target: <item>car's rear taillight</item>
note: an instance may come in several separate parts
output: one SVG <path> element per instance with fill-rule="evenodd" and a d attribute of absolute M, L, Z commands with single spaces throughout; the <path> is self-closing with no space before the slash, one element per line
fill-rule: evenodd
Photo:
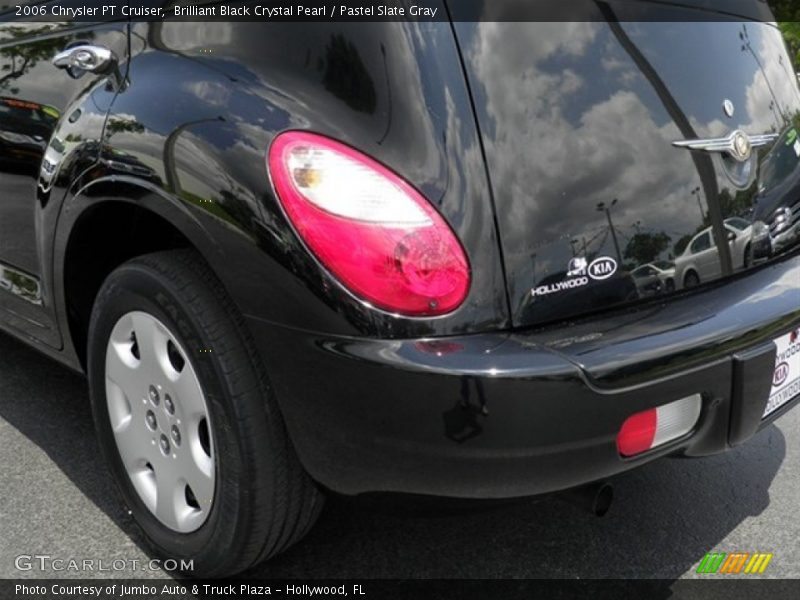
<path fill-rule="evenodd" d="M 701 409 L 701 397 L 698 393 L 677 401 L 641 412 L 633 415 L 624 422 L 617 437 L 617 447 L 620 455 L 627 457 L 637 455 L 679 438 L 690 432 L 694 427 L 699 417 Z"/>
<path fill-rule="evenodd" d="M 268 168 L 280 202 L 297 233 L 318 260 L 354 294 L 384 310 L 410 316 L 435 316 L 453 311 L 465 300 L 470 284 L 469 265 L 464 251 L 452 230 L 427 200 L 408 183 L 380 163 L 346 145 L 316 134 L 291 130 L 276 137 L 269 150 Z"/>

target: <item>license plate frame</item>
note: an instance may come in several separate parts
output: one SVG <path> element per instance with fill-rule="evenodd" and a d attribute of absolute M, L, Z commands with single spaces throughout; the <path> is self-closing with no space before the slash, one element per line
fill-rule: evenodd
<path fill-rule="evenodd" d="M 774 340 L 777 350 L 772 386 L 762 419 L 766 419 L 787 404 L 800 397 L 800 329 L 797 329 Z"/>

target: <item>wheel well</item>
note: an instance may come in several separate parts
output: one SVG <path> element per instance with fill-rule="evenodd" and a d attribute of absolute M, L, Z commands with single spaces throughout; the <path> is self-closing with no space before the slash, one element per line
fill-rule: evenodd
<path fill-rule="evenodd" d="M 153 252 L 193 246 L 188 239 L 168 221 L 148 210 L 133 204 L 117 201 L 104 203 L 89 209 L 82 215 L 71 231 L 64 258 L 64 291 L 69 329 L 74 347 L 82 366 L 86 369 L 86 352 L 89 322 L 95 298 L 106 277 L 121 264 L 135 257 Z"/>
<path fill-rule="evenodd" d="M 698 280 L 699 282 L 699 275 L 695 268 L 691 267 L 687 269 L 683 275 L 683 282 L 684 286 L 689 275 L 694 275 Z"/>

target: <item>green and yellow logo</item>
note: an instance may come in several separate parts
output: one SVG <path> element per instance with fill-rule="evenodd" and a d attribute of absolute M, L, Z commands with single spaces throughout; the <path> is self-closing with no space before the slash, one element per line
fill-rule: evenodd
<path fill-rule="evenodd" d="M 773 557 L 773 553 L 707 553 L 699 565 L 696 572 L 699 574 L 763 574 Z"/>

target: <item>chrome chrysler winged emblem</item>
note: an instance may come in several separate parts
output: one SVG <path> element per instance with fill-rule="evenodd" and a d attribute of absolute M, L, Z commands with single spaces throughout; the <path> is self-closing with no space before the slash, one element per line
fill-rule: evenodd
<path fill-rule="evenodd" d="M 711 153 L 725 153 L 738 162 L 746 162 L 751 158 L 754 148 L 763 147 L 777 140 L 780 134 L 764 134 L 751 136 L 740 130 L 736 130 L 727 137 L 679 141 L 673 142 L 673 146 Z"/>

